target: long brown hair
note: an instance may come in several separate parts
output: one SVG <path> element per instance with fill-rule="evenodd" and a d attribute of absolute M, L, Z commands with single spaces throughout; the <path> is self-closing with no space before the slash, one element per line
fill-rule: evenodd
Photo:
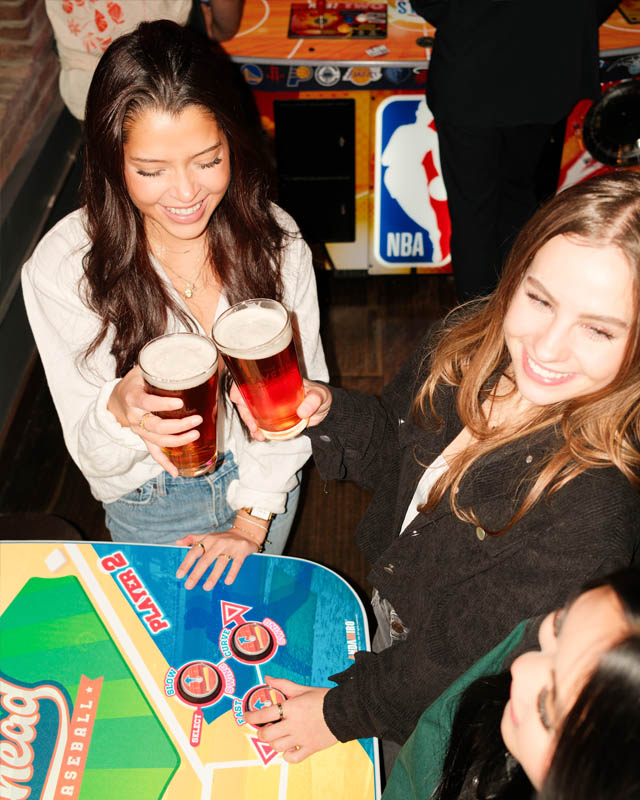
<path fill-rule="evenodd" d="M 586 469 L 616 466 L 636 488 L 640 488 L 640 450 L 640 321 L 638 312 L 640 292 L 640 173 L 622 171 L 599 176 L 569 188 L 552 198 L 533 216 L 517 237 L 497 289 L 488 299 L 469 303 L 449 315 L 433 353 L 429 374 L 414 403 L 415 418 L 441 422 L 434 399 L 439 385 L 458 386 L 456 403 L 460 420 L 475 436 L 474 444 L 453 458 L 449 469 L 435 484 L 422 510 L 431 511 L 450 488 L 451 507 L 460 519 L 481 525 L 472 509 L 461 509 L 456 502 L 457 490 L 464 475 L 478 458 L 508 443 L 553 425 L 561 432 L 557 446 L 537 474 L 531 476 L 531 488 L 508 524 L 497 533 L 504 533 L 523 516 L 546 491 L 550 496 Z M 502 328 L 506 312 L 535 255 L 549 241 L 557 235 L 573 236 L 595 247 L 615 246 L 623 253 L 632 269 L 634 292 L 634 316 L 622 364 L 613 381 L 605 388 L 552 405 L 538 407 L 534 415 L 516 431 L 492 430 L 480 407 L 510 362 Z"/>
<path fill-rule="evenodd" d="M 248 89 L 223 51 L 187 29 L 165 20 L 142 24 L 133 32 L 116 39 L 104 53 L 93 77 L 86 105 L 84 170 L 82 188 L 86 214 L 86 226 L 91 245 L 83 259 L 85 302 L 101 319 L 101 328 L 85 354 L 89 357 L 113 330 L 112 354 L 116 360 L 116 376 L 123 376 L 135 363 L 142 344 L 165 331 L 171 315 L 193 330 L 195 325 L 169 295 L 151 263 L 143 219 L 129 197 L 125 183 L 123 147 L 130 122 L 144 110 L 151 109 L 177 115 L 187 106 L 196 105 L 212 115 L 229 144 L 232 177 L 228 190 L 212 216 L 207 231 L 209 252 L 215 263 L 215 271 L 231 304 L 252 296 L 282 299 L 281 256 L 285 233 L 277 223 L 270 205 L 270 184 L 255 114 L 247 101 Z"/>

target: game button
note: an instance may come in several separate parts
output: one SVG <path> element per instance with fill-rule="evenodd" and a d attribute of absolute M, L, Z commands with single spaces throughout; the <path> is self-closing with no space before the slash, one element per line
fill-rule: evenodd
<path fill-rule="evenodd" d="M 287 698 L 285 694 L 279 690 L 266 685 L 261 685 L 253 689 L 244 699 L 244 711 L 255 711 L 284 702 Z M 267 723 L 255 724 L 255 727 L 261 727 Z"/>
<path fill-rule="evenodd" d="M 191 704 L 204 705 L 214 702 L 221 694 L 224 688 L 224 682 L 217 669 L 214 665 L 203 661 L 188 663 L 178 674 L 176 684 L 177 691 L 184 700 Z"/>
<path fill-rule="evenodd" d="M 241 661 L 250 663 L 264 661 L 272 654 L 276 647 L 276 643 L 272 634 L 265 626 L 259 623 L 249 622 L 236 627 L 230 638 L 230 647 L 236 658 Z"/>

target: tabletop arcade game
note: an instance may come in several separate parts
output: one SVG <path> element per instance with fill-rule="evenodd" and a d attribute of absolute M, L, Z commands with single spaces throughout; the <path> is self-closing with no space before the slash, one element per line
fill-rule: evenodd
<path fill-rule="evenodd" d="M 249 557 L 233 585 L 187 591 L 174 576 L 185 548 L 107 543 L 0 542 L 0 725 L 3 735 L 0 797 L 95 800 L 189 799 L 278 800 L 375 800 L 379 795 L 377 743 L 370 739 L 335 745 L 294 766 L 258 738 L 257 730 L 244 721 L 244 712 L 282 701 L 280 693 L 265 684 L 265 674 L 311 685 L 333 685 L 328 676 L 349 667 L 357 650 L 369 647 L 367 623 L 360 600 L 345 581 L 328 569 L 300 559 L 263 555 Z"/>
<path fill-rule="evenodd" d="M 291 2 L 284 0 L 246 0 L 241 27 L 234 38 L 223 44 L 251 87 L 265 130 L 273 139 L 278 171 L 279 203 L 292 213 L 309 242 L 324 242 L 328 259 L 336 270 L 366 270 L 372 273 L 451 272 L 449 243 L 450 227 L 439 161 L 438 139 L 424 99 L 427 69 L 435 30 L 413 11 L 409 0 L 393 0 L 380 4 L 314 0 Z M 640 73 L 640 16 L 638 0 L 624 0 L 600 29 L 601 72 L 603 92 L 614 79 L 638 80 Z M 582 117 L 573 116 L 567 129 L 561 184 L 594 168 L 594 164 L 582 165 L 590 157 L 575 153 L 583 147 Z M 376 28 L 355 21 L 364 6 L 386 6 L 386 20 Z M 544 59 L 544 31 L 540 31 L 540 57 Z"/>

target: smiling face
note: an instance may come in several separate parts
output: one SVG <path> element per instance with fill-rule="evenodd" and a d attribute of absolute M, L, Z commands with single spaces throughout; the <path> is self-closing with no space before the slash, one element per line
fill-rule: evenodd
<path fill-rule="evenodd" d="M 540 651 L 528 652 L 516 659 L 511 666 L 512 681 L 510 699 L 506 704 L 501 723 L 501 733 L 506 746 L 522 766 L 535 788 L 539 789 L 549 768 L 555 747 L 556 739 L 564 718 L 571 708 L 602 654 L 627 634 L 628 627 L 616 595 L 609 587 L 602 587 L 583 594 L 567 608 L 546 617 L 539 630 Z"/>
<path fill-rule="evenodd" d="M 615 378 L 621 365 L 635 316 L 634 298 L 636 294 L 630 265 L 622 252 L 615 246 L 595 247 L 581 239 L 559 235 L 546 242 L 538 251 L 513 297 L 504 320 L 505 341 L 512 359 L 513 373 L 520 396 L 533 405 L 549 405 L 593 392 L 606 386 Z"/>
<path fill-rule="evenodd" d="M 180 114 L 172 115 L 165 111 L 145 110 L 127 126 L 124 147 L 124 170 L 126 184 L 131 200 L 143 216 L 147 235 L 153 245 L 173 249 L 186 241 L 198 240 L 203 237 L 209 220 L 224 196 L 230 181 L 230 169 L 228 144 L 213 117 L 198 105 L 186 106 Z"/>

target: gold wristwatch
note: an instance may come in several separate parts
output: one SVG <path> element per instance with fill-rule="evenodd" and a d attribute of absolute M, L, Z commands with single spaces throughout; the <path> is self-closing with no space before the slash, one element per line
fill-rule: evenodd
<path fill-rule="evenodd" d="M 254 507 L 249 508 L 247 507 L 243 507 L 242 510 L 248 514 L 264 521 L 271 522 L 271 521 L 275 515 L 274 513 L 260 508 Z"/>

